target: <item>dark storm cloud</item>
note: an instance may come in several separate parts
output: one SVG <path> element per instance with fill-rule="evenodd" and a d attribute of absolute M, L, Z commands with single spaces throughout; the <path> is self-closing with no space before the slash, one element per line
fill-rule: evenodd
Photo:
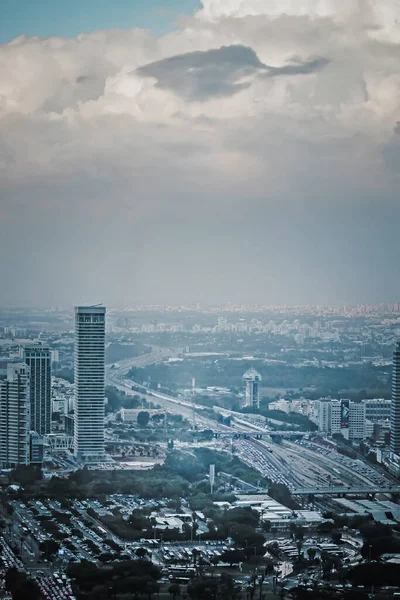
<path fill-rule="evenodd" d="M 206 100 L 212 97 L 223 97 L 230 96 L 250 86 L 250 82 L 242 80 L 268 69 L 258 58 L 255 52 L 251 48 L 239 45 L 235 45 L 203 52 L 199 51 L 175 56 L 140 67 L 136 72 L 145 77 L 152 77 L 157 79 L 157 86 L 164 89 L 171 89 L 176 93 L 190 100 Z"/>
<path fill-rule="evenodd" d="M 397 121 L 394 126 L 393 131 L 395 134 L 400 135 L 400 121 Z"/>
<path fill-rule="evenodd" d="M 204 101 L 214 97 L 222 97 L 231 96 L 251 85 L 249 78 L 262 74 L 267 77 L 305 75 L 322 70 L 330 62 L 327 58 L 319 57 L 306 61 L 299 59 L 294 59 L 292 63 L 279 67 L 270 66 L 261 62 L 252 48 L 239 45 L 234 45 L 210 50 L 204 52 L 198 51 L 175 56 L 140 67 L 136 72 L 141 76 L 156 78 L 158 87 L 171 90 L 187 99 Z"/>
<path fill-rule="evenodd" d="M 274 77 L 275 76 L 281 76 L 304 75 L 313 73 L 317 72 L 321 70 L 330 63 L 330 60 L 322 57 L 319 57 L 312 60 L 306 61 L 297 60 L 291 64 L 286 65 L 282 67 L 268 67 L 268 76 Z"/>
<path fill-rule="evenodd" d="M 81 84 L 81 83 L 85 83 L 91 79 L 91 77 L 87 75 L 81 75 L 77 77 L 76 78 L 76 83 Z"/>

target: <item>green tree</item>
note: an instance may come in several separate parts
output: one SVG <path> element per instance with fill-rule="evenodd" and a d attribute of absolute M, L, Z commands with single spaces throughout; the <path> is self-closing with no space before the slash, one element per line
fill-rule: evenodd
<path fill-rule="evenodd" d="M 172 600 L 175 600 L 177 596 L 180 596 L 181 592 L 179 584 L 175 583 L 173 583 L 168 589 L 169 594 L 172 596 Z"/>
<path fill-rule="evenodd" d="M 135 552 L 136 556 L 140 559 L 143 560 L 148 554 L 148 552 L 146 548 L 140 547 L 135 550 Z"/>
<path fill-rule="evenodd" d="M 142 411 L 138 413 L 137 419 L 137 423 L 139 427 L 143 428 L 147 426 L 149 422 L 150 418 L 150 416 L 148 412 L 146 411 Z"/>

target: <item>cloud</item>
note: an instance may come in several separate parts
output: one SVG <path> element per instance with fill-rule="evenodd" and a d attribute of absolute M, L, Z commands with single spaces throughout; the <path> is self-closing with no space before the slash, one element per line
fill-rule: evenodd
<path fill-rule="evenodd" d="M 377 214 L 396 216 L 397 189 L 400 70 L 399 4 L 393 0 L 380 3 L 370 0 L 203 0 L 201 9 L 190 17 L 182 18 L 178 29 L 158 38 L 141 29 L 100 31 L 70 39 L 21 37 L 0 47 L 0 203 L 2 231 L 0 253 L 12 253 L 17 266 L 32 279 L 36 269 L 24 267 L 21 234 L 28 248 L 37 240 L 62 264 L 68 265 L 68 248 L 74 245 L 80 280 L 60 283 L 60 295 L 80 287 L 85 278 L 79 270 L 79 253 L 88 254 L 87 264 L 96 264 L 97 254 L 109 265 L 123 263 L 126 273 L 132 266 L 126 255 L 137 257 L 133 270 L 147 290 L 145 262 L 157 279 L 157 258 L 169 247 L 164 266 L 179 289 L 177 252 L 169 242 L 173 239 L 184 256 L 190 240 L 181 232 L 191 229 L 194 262 L 205 276 L 205 287 L 212 289 L 217 277 L 208 277 L 200 254 L 207 243 L 224 257 L 227 246 L 236 244 L 240 276 L 246 281 L 245 261 L 258 261 L 271 275 L 278 276 L 269 261 L 283 245 L 294 254 L 306 253 L 306 244 L 332 223 L 354 219 L 354 232 L 370 207 Z M 271 293 L 268 281 L 260 280 L 260 295 Z M 280 266 L 295 277 L 289 260 Z M 251 233 L 255 223 L 261 228 L 256 236 Z M 304 229 L 303 239 L 297 233 L 301 222 Z M 282 285 L 281 297 L 291 285 Z M 235 272 L 225 257 L 228 272 Z"/>
<path fill-rule="evenodd" d="M 190 101 L 196 100 L 204 101 L 214 97 L 231 96 L 251 86 L 255 79 L 262 74 L 269 77 L 312 74 L 330 64 L 328 59 L 321 58 L 305 61 L 298 59 L 289 64 L 278 67 L 269 66 L 261 62 L 252 48 L 236 45 L 205 51 L 199 51 L 171 57 L 138 68 L 135 73 L 143 77 L 149 77 L 156 80 L 156 86 L 162 89 L 170 90 Z"/>
<path fill-rule="evenodd" d="M 268 68 L 259 61 L 256 54 L 251 48 L 237 45 L 200 52 L 199 51 L 171 57 L 139 68 L 137 72 L 140 76 L 156 78 L 158 87 L 171 90 L 189 100 L 206 100 L 213 97 L 230 96 L 250 86 L 252 78 L 258 73 Z"/>
<path fill-rule="evenodd" d="M 290 64 L 285 65 L 281 67 L 268 67 L 268 69 L 270 76 L 288 75 L 302 75 L 311 74 L 316 72 L 324 68 L 330 62 L 328 59 L 321 57 L 312 60 L 304 61 L 298 60 Z"/>

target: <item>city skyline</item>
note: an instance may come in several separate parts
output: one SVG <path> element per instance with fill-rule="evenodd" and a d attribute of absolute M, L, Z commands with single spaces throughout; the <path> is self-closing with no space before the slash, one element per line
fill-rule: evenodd
<path fill-rule="evenodd" d="M 2 83 L 0 106 L 0 240 L 2 289 L 0 305 L 84 304 L 87 298 L 100 297 L 108 306 L 134 302 L 152 304 L 194 303 L 335 304 L 387 301 L 400 296 L 400 266 L 397 258 L 398 188 L 400 113 L 396 100 L 398 93 L 398 2 L 387 0 L 384 12 L 376 1 L 339 3 L 308 1 L 208 0 L 191 4 L 175 1 L 164 16 L 158 3 L 119 1 L 112 12 L 102 2 L 96 14 L 92 0 L 70 5 L 70 18 L 62 20 L 59 3 L 39 3 L 36 14 L 16 10 L 22 1 L 3 5 L 0 56 Z"/>

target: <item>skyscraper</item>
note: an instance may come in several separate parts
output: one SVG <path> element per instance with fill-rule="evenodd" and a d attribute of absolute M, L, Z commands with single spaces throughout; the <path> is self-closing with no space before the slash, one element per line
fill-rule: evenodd
<path fill-rule="evenodd" d="M 261 375 L 253 368 L 251 368 L 244 374 L 242 378 L 246 385 L 245 394 L 245 406 L 251 406 L 255 408 L 259 408 L 259 383 L 262 379 Z"/>
<path fill-rule="evenodd" d="M 6 377 L 0 381 L 0 465 L 4 468 L 12 468 L 18 465 L 25 465 L 29 464 L 29 432 L 30 426 L 29 412 L 30 408 L 29 403 L 29 367 L 23 363 L 8 363 L 6 369 Z"/>
<path fill-rule="evenodd" d="M 25 363 L 29 366 L 30 372 L 30 425 L 31 429 L 41 435 L 49 434 L 51 429 L 51 353 L 49 347 L 39 346 L 25 347 L 23 355 Z"/>
<path fill-rule="evenodd" d="M 76 457 L 83 462 L 97 462 L 103 460 L 105 456 L 104 442 L 105 414 L 104 398 L 105 390 L 105 307 L 97 306 L 80 306 L 75 308 L 75 342 L 74 375 L 75 386 L 74 399 L 74 449 Z"/>
<path fill-rule="evenodd" d="M 400 342 L 397 342 L 393 356 L 392 379 L 392 392 L 391 415 L 391 435 L 390 448 L 391 454 L 400 457 Z"/>

